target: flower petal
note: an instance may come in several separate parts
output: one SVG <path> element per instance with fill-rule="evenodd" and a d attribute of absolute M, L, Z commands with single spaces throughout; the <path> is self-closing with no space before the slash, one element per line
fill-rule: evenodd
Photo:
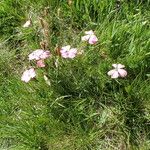
<path fill-rule="evenodd" d="M 40 56 L 41 59 L 45 59 L 49 57 L 50 57 L 50 51 L 44 51 Z"/>
<path fill-rule="evenodd" d="M 30 78 L 28 74 L 28 70 L 26 70 L 23 74 L 21 78 L 21 80 L 27 83 L 28 81 L 29 83 Z"/>
<path fill-rule="evenodd" d="M 118 64 L 118 69 L 124 68 L 125 66 L 121 64 Z"/>
<path fill-rule="evenodd" d="M 119 75 L 118 71 L 115 71 L 114 74 L 112 74 L 111 78 L 118 78 L 119 76 Z"/>
<path fill-rule="evenodd" d="M 98 40 L 98 39 L 95 35 L 91 35 L 89 39 L 89 44 L 95 44 Z"/>
<path fill-rule="evenodd" d="M 34 68 L 32 68 L 28 70 L 30 72 L 28 73 L 31 78 L 34 78 L 36 75 Z"/>
<path fill-rule="evenodd" d="M 74 58 L 75 57 L 77 53 L 77 49 L 76 48 L 72 48 L 72 50 L 71 48 L 69 52 L 68 50 L 68 58 Z"/>
<path fill-rule="evenodd" d="M 127 71 L 123 69 L 118 69 L 118 72 L 120 77 L 124 77 L 127 76 Z"/>
<path fill-rule="evenodd" d="M 38 67 L 42 68 L 46 66 L 45 65 L 44 60 L 40 59 L 42 60 L 38 60 L 37 63 L 37 67 Z"/>
<path fill-rule="evenodd" d="M 69 45 L 66 46 L 61 48 L 60 52 L 65 52 L 70 50 L 71 46 Z"/>
<path fill-rule="evenodd" d="M 28 81 L 29 83 L 30 79 L 35 77 L 36 75 L 34 68 L 31 68 L 31 69 L 24 71 L 23 76 L 22 74 L 21 80 L 27 83 Z"/>
<path fill-rule="evenodd" d="M 71 48 L 69 52 L 72 53 L 76 54 L 77 53 L 77 49 L 76 48 L 72 48 L 72 50 Z"/>
<path fill-rule="evenodd" d="M 112 64 L 112 66 L 116 69 L 118 66 L 118 64 Z"/>
<path fill-rule="evenodd" d="M 112 70 L 111 70 L 107 73 L 110 77 L 111 76 L 117 71 L 114 69 Z"/>
<path fill-rule="evenodd" d="M 112 70 L 111 70 L 107 73 L 110 77 L 111 75 L 111 78 L 118 78 L 119 76 L 118 71 L 114 69 Z"/>
<path fill-rule="evenodd" d="M 61 53 L 61 56 L 64 58 L 68 58 L 68 52 L 63 52 L 65 53 Z"/>
<path fill-rule="evenodd" d="M 68 58 L 72 58 L 71 59 L 75 57 L 77 55 L 73 53 L 69 53 L 68 56 Z"/>

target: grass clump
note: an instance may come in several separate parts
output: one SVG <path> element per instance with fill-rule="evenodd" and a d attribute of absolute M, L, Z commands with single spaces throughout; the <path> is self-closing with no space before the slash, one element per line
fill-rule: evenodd
<path fill-rule="evenodd" d="M 2 18 L 0 24 L 0 51 L 0 119 L 0 149 L 21 150 L 75 150 L 73 149 L 82 150 L 124 150 L 133 149 L 148 150 L 150 146 L 150 129 L 149 125 L 150 119 L 149 91 L 150 77 L 149 26 L 149 8 L 148 10 L 149 1 L 139 1 L 135 2 L 107 0 L 99 1 L 95 0 L 91 1 L 87 0 L 79 1 L 80 0 L 60 1 L 55 0 L 47 1 L 34 1 L 30 0 L 26 2 L 23 0 L 20 1 L 6 0 L 1 2 L 0 9 L 0 18 Z M 33 51 L 40 48 L 45 48 L 51 51 L 51 57 L 45 61 L 46 67 L 44 68 L 36 69 L 37 77 L 28 83 L 21 82 L 21 76 L 23 71 L 35 65 L 35 62 L 28 61 L 28 55 Z M 120 63 L 125 65 L 128 74 L 125 78 L 111 79 L 107 74 L 113 63 Z M 59 53 L 60 48 L 67 45 L 78 49 L 78 51 L 84 52 L 73 59 L 65 59 L 61 57 Z M 98 38 L 98 41 L 94 46 L 80 40 L 83 35 L 85 31 L 92 30 Z M 23 28 L 23 24 L 31 18 L 31 24 L 28 28 Z M 47 80 L 43 80 L 45 75 Z"/>

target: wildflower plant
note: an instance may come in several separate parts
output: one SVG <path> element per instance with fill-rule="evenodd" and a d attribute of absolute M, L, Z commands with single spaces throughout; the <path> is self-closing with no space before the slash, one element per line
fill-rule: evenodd
<path fill-rule="evenodd" d="M 132 2 L 104 0 L 102 1 L 78 1 L 74 0 L 66 1 L 38 1 L 38 3 L 31 1 L 10 1 L 2 1 L 0 7 L 0 15 L 3 19 L 0 25 L 3 34 L 2 41 L 0 40 L 0 121 L 0 149 L 54 150 L 56 149 L 65 150 L 82 150 L 91 149 L 91 150 L 138 149 L 145 150 L 150 148 L 149 140 L 150 128 L 149 129 L 150 114 L 149 85 L 150 81 L 149 74 L 150 67 L 149 63 L 148 8 L 148 2 Z"/>

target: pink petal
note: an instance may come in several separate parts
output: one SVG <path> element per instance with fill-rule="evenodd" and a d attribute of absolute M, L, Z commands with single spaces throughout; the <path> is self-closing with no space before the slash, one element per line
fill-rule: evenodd
<path fill-rule="evenodd" d="M 111 70 L 107 73 L 110 77 L 111 76 L 117 71 L 114 69 L 112 70 Z"/>
<path fill-rule="evenodd" d="M 44 59 L 43 61 L 42 59 L 37 61 L 37 66 L 40 67 L 45 67 Z"/>
<path fill-rule="evenodd" d="M 77 56 L 73 53 L 70 53 L 68 56 L 68 58 L 73 58 Z"/>
<path fill-rule="evenodd" d="M 77 53 L 77 49 L 75 48 L 71 48 L 73 49 L 70 49 L 69 53 L 73 53 L 76 54 Z"/>
<path fill-rule="evenodd" d="M 29 60 L 34 60 L 34 59 L 38 60 L 40 58 L 37 56 L 33 53 L 32 53 L 30 54 L 29 54 L 28 58 L 29 56 Z"/>
<path fill-rule="evenodd" d="M 85 35 L 87 36 L 82 36 L 81 39 L 83 41 L 88 41 L 90 37 L 90 35 Z"/>
<path fill-rule="evenodd" d="M 94 35 L 94 32 L 91 30 L 87 31 L 85 31 L 85 34 L 90 35 Z"/>
<path fill-rule="evenodd" d="M 118 64 L 118 69 L 124 68 L 125 66 L 121 64 Z"/>
<path fill-rule="evenodd" d="M 34 68 L 31 68 L 31 69 L 24 71 L 23 76 L 22 74 L 21 80 L 27 83 L 28 81 L 29 83 L 30 79 L 35 77 L 36 75 Z"/>
<path fill-rule="evenodd" d="M 21 78 L 21 80 L 27 83 L 28 81 L 29 83 L 30 77 L 28 74 L 28 71 L 26 70 L 23 74 Z"/>
<path fill-rule="evenodd" d="M 89 39 L 89 44 L 95 44 L 98 40 L 96 36 L 95 35 L 91 35 L 91 37 Z"/>
<path fill-rule="evenodd" d="M 61 56 L 64 58 L 68 58 L 68 52 L 63 52 L 65 53 L 61 53 Z"/>
<path fill-rule="evenodd" d="M 50 57 L 50 52 L 48 51 L 44 51 L 40 56 L 41 59 L 45 59 L 49 57 Z"/>
<path fill-rule="evenodd" d="M 30 81 L 30 78 L 28 77 L 22 77 L 21 80 L 27 83 L 28 82 Z"/>
<path fill-rule="evenodd" d="M 30 68 L 32 69 L 29 69 L 29 76 L 32 78 L 34 78 L 36 75 L 34 68 Z"/>
<path fill-rule="evenodd" d="M 112 77 L 110 78 L 118 78 L 119 75 L 117 70 L 113 69 L 114 70 L 110 70 L 107 74 L 110 76 Z"/>
<path fill-rule="evenodd" d="M 69 51 L 71 47 L 72 46 L 68 45 L 66 46 L 61 48 L 60 53 L 61 51 L 64 52 Z"/>
<path fill-rule="evenodd" d="M 118 67 L 118 64 L 112 64 L 113 67 L 116 68 Z"/>
<path fill-rule="evenodd" d="M 119 74 L 117 70 L 116 72 L 113 73 L 115 74 L 112 74 L 111 78 L 118 78 L 119 76 Z"/>
<path fill-rule="evenodd" d="M 60 51 L 61 55 L 62 53 L 66 53 L 67 51 L 65 49 L 61 49 Z"/>
<path fill-rule="evenodd" d="M 124 77 L 127 76 L 127 71 L 123 69 L 118 69 L 118 74 L 119 72 L 120 77 Z"/>
<path fill-rule="evenodd" d="M 74 58 L 75 57 L 77 53 L 77 49 L 76 48 L 72 48 L 72 50 L 71 48 L 69 52 L 68 50 L 68 58 Z"/>
<path fill-rule="evenodd" d="M 68 58 L 73 58 L 77 55 L 74 53 L 69 53 L 68 56 Z"/>
<path fill-rule="evenodd" d="M 126 67 L 125 66 L 121 64 L 112 64 L 113 67 L 119 69 Z"/>

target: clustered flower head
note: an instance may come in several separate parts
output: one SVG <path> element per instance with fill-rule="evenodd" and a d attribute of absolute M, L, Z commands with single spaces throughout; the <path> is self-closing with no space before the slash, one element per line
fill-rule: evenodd
<path fill-rule="evenodd" d="M 29 55 L 29 60 L 36 60 L 37 62 L 37 67 L 45 67 L 45 65 L 44 60 L 49 57 L 50 57 L 50 51 L 46 50 L 38 49 L 34 51 L 30 54 Z"/>
<path fill-rule="evenodd" d="M 126 67 L 125 66 L 121 64 L 113 64 L 111 65 L 115 68 L 111 70 L 107 73 L 110 77 L 111 75 L 111 78 L 115 78 L 122 77 L 122 78 L 127 76 L 127 71 L 124 69 L 122 69 Z"/>
<path fill-rule="evenodd" d="M 88 30 L 90 31 L 85 31 L 85 33 L 86 35 L 81 37 L 81 40 L 84 41 L 88 41 L 89 44 L 97 44 L 95 43 L 99 40 L 98 39 L 92 30 Z"/>
<path fill-rule="evenodd" d="M 29 60 L 35 60 L 36 62 L 37 67 L 45 67 L 45 65 L 44 60 L 48 58 L 49 56 L 50 58 L 50 51 L 39 49 L 38 49 L 34 51 L 30 54 L 29 54 L 28 58 L 29 56 Z M 21 78 L 21 80 L 27 83 L 28 82 L 33 78 L 36 76 L 35 69 L 33 68 L 26 70 L 23 72 L 23 74 Z"/>
<path fill-rule="evenodd" d="M 73 59 L 76 55 L 77 53 L 77 49 L 75 48 L 71 48 L 71 46 L 69 45 L 66 46 L 61 48 L 60 52 L 62 57 L 65 58 L 69 58 Z"/>

